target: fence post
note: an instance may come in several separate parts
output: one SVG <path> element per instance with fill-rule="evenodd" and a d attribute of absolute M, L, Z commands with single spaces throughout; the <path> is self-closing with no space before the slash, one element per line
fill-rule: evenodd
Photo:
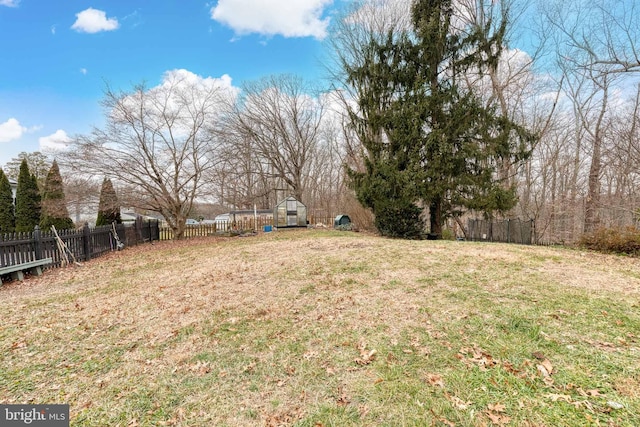
<path fill-rule="evenodd" d="M 511 243 L 510 227 L 511 223 L 509 218 L 507 218 L 507 243 Z"/>
<path fill-rule="evenodd" d="M 92 249 L 91 244 L 91 234 L 88 222 L 85 222 L 83 229 L 83 246 L 85 257 L 85 261 L 89 261 L 91 258 L 91 253 Z"/>
<path fill-rule="evenodd" d="M 531 224 L 530 225 L 530 237 L 531 241 L 530 244 L 538 244 L 537 236 L 536 235 L 535 221 L 532 217 L 530 220 Z"/>
<path fill-rule="evenodd" d="M 136 242 L 133 244 L 136 245 L 143 242 L 143 219 L 141 215 L 137 215 L 134 223 L 135 225 L 135 230 Z"/>
<path fill-rule="evenodd" d="M 34 247 L 35 259 L 38 260 L 43 258 L 42 255 L 42 239 L 41 230 L 40 228 L 37 224 L 34 229 L 33 235 L 34 241 Z"/>

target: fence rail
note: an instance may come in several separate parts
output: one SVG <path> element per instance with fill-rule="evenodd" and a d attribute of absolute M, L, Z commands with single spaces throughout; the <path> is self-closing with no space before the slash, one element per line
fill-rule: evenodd
<path fill-rule="evenodd" d="M 262 218 L 258 217 L 257 221 L 253 218 L 244 219 L 233 221 L 216 221 L 213 223 L 186 225 L 184 231 L 183 238 L 203 237 L 231 231 L 243 231 L 254 230 L 258 231 L 263 230 L 263 226 L 274 226 L 272 218 Z M 173 230 L 167 226 L 160 228 L 160 240 L 171 240 L 174 236 Z M 332 219 L 330 225 L 334 224 Z M 322 218 L 326 221 L 328 219 Z"/>
<path fill-rule="evenodd" d="M 59 250 L 54 232 L 48 231 L 42 231 L 37 227 L 33 232 L 23 233 L 15 233 L 0 235 L 0 267 L 16 265 L 45 258 L 52 258 L 53 262 L 50 267 L 60 267 L 62 263 L 62 255 Z M 84 228 L 72 230 L 61 230 L 57 233 L 77 261 L 86 261 L 117 249 L 117 243 L 112 232 L 112 226 L 90 227 L 85 224 Z M 119 240 L 127 246 L 133 246 L 145 242 L 159 240 L 159 226 L 157 221 L 136 221 L 133 225 L 116 224 L 115 229 Z"/>
<path fill-rule="evenodd" d="M 183 236 L 183 238 L 205 237 L 234 230 L 244 231 L 249 230 L 260 230 L 266 225 L 272 225 L 272 219 L 268 218 L 257 218 L 256 222 L 252 217 L 251 219 L 232 221 L 217 221 L 213 223 L 186 225 Z M 160 240 L 171 240 L 174 236 L 173 230 L 168 227 L 162 227 L 160 230 Z"/>

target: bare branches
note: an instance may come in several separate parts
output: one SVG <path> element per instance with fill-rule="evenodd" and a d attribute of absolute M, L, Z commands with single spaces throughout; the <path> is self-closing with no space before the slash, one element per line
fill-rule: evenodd
<path fill-rule="evenodd" d="M 322 98 L 314 98 L 309 95 L 303 81 L 295 76 L 284 75 L 282 76 L 273 76 L 245 85 L 242 98 L 235 107 L 227 135 L 239 140 L 250 143 L 253 151 L 258 157 L 266 160 L 273 171 L 273 175 L 283 181 L 300 201 L 305 189 L 305 176 L 308 172 L 308 164 L 318 140 L 324 109 Z"/>
<path fill-rule="evenodd" d="M 163 85 L 151 88 L 139 84 L 131 92 L 116 92 L 107 87 L 103 104 L 107 119 L 104 128 L 97 128 L 90 134 L 76 138 L 67 163 L 76 170 L 89 175 L 110 178 L 129 188 L 131 193 L 126 198 L 133 206 L 161 213 L 179 237 L 196 198 L 201 192 L 206 182 L 203 178 L 216 164 L 215 146 L 218 140 L 213 125 L 221 114 L 224 97 L 228 95 L 224 88 L 211 82 L 191 79 L 178 73 L 166 76 Z"/>
<path fill-rule="evenodd" d="M 541 3 L 542 15 L 546 21 L 545 30 L 554 42 L 556 60 L 550 68 L 561 92 L 556 97 L 557 112 L 547 128 L 549 132 L 543 139 L 540 149 L 544 149 L 545 153 L 537 153 L 534 166 L 542 173 L 538 185 L 540 200 L 546 210 L 551 235 L 563 234 L 574 240 L 580 232 L 590 231 L 599 226 L 610 226 L 625 218 L 628 225 L 630 206 L 637 202 L 633 173 L 629 173 L 628 163 L 619 159 L 620 141 L 633 115 L 623 114 L 624 106 L 629 101 L 630 74 L 640 70 L 640 64 L 637 45 L 640 34 L 640 19 L 635 2 L 615 0 L 559 0 Z M 622 143 L 627 151 L 631 148 L 628 144 Z"/>
<path fill-rule="evenodd" d="M 554 8 L 547 12 L 547 18 L 558 32 L 557 37 L 563 61 L 570 64 L 576 69 L 588 74 L 594 78 L 606 74 L 615 74 L 640 71 L 640 15 L 636 2 L 617 0 L 605 0 L 589 1 L 574 0 L 556 3 Z"/>

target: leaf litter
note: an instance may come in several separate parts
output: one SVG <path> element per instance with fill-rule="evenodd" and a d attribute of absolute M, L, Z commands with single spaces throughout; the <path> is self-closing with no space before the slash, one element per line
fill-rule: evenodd
<path fill-rule="evenodd" d="M 130 402 L 137 387 L 132 381 L 146 381 L 151 388 L 177 374 L 193 376 L 201 381 L 216 381 L 217 387 L 228 391 L 227 404 L 209 415 L 219 422 L 235 425 L 290 425 L 314 414 L 313 402 L 322 402 L 331 395 L 335 405 L 356 410 L 367 426 L 393 408 L 380 412 L 374 401 L 362 402 L 358 392 L 358 378 L 366 377 L 367 384 L 385 386 L 376 373 L 379 344 L 417 326 L 425 329 L 426 337 L 414 336 L 400 353 L 383 358 L 399 365 L 405 357 L 427 357 L 454 346 L 453 354 L 465 367 L 488 371 L 499 369 L 547 388 L 539 397 L 554 404 L 565 402 L 589 411 L 625 411 L 617 398 L 592 387 L 564 389 L 556 380 L 558 369 L 551 356 L 540 353 L 516 364 L 480 345 L 462 342 L 438 326 L 446 317 L 458 322 L 467 320 L 470 306 L 450 304 L 446 292 L 457 292 L 459 285 L 445 279 L 427 287 L 419 278 L 447 273 L 438 266 L 473 260 L 473 277 L 480 279 L 488 254 L 480 246 L 466 245 L 456 254 L 447 243 L 426 243 L 422 250 L 414 244 L 367 237 L 352 243 L 342 237 L 309 240 L 296 234 L 282 241 L 275 234 L 256 238 L 255 245 L 226 238 L 157 243 L 110 254 L 79 267 L 47 271 L 43 276 L 0 288 L 5 328 L 22 332 L 1 343 L 13 353 L 30 353 L 30 362 L 4 356 L 3 363 L 17 367 L 63 357 L 70 352 L 75 356 L 115 353 L 113 364 L 98 376 L 81 371 L 76 364 L 69 364 L 70 377 L 48 373 L 45 380 L 72 404 L 72 414 L 94 413 L 117 397 L 114 402 Z M 551 261 L 528 265 L 527 271 L 558 283 L 602 295 L 604 285 L 607 297 L 632 298 L 639 295 L 640 281 L 625 273 L 637 267 L 615 257 L 587 259 L 581 254 L 565 251 L 561 262 Z M 313 330 L 348 343 L 348 347 L 319 345 L 304 348 L 292 359 L 318 366 L 327 381 L 344 384 L 332 394 L 320 383 L 302 385 L 305 371 L 287 356 L 279 374 L 267 382 L 262 371 L 277 356 L 277 343 L 296 343 L 297 331 L 283 329 L 270 333 L 271 345 L 260 351 L 242 341 L 248 330 L 290 320 L 297 330 Z M 491 259 L 517 265 L 531 253 L 554 260 L 560 250 L 492 245 Z M 477 404 L 447 389 L 447 376 L 433 372 L 420 378 L 424 385 L 439 391 L 458 411 L 471 411 Z M 637 338 L 621 333 L 618 341 L 596 337 L 579 337 L 594 343 L 595 351 L 632 352 Z M 180 425 L 205 410 L 196 404 L 194 411 L 179 405 L 155 425 Z M 481 412 L 492 424 L 507 425 L 514 416 L 496 402 L 486 406 Z M 230 350 L 248 358 L 237 367 L 220 367 L 215 360 L 194 360 L 195 354 L 217 354 L 225 361 Z M 637 400 L 637 378 L 630 376 L 617 384 L 620 395 Z M 214 403 L 212 391 L 179 390 L 208 405 Z M 12 392 L 0 391 L 1 401 L 20 401 L 28 396 L 19 391 Z M 489 293 L 504 294 L 500 279 L 484 285 Z M 148 414 L 132 415 L 129 419 L 141 425 L 151 425 Z M 413 262 L 413 251 L 424 251 L 423 261 L 428 270 Z M 447 425 L 458 425 L 443 415 L 433 412 L 431 417 Z M 242 375 L 263 380 L 255 392 Z M 388 245 L 400 247 L 397 257 L 384 257 Z M 254 416 L 242 416 L 232 410 L 242 406 Z M 59 350 L 48 337 L 58 337 L 65 345 Z M 611 320 L 618 329 L 628 327 L 624 322 Z M 212 316 L 225 316 L 208 327 Z M 383 324 L 383 335 L 371 333 Z M 430 315 L 424 313 L 425 301 L 429 301 Z M 392 280 L 402 285 L 388 287 Z M 593 273 L 606 271 L 605 278 Z M 437 312 L 446 306 L 446 315 Z"/>

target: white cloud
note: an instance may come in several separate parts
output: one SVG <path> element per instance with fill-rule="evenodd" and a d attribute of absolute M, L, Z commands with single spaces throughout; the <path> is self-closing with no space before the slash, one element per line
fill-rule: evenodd
<path fill-rule="evenodd" d="M 27 131 L 27 128 L 21 126 L 18 120 L 14 118 L 10 118 L 5 122 L 0 124 L 0 142 L 7 142 L 18 139 Z"/>
<path fill-rule="evenodd" d="M 189 83 L 197 83 L 222 87 L 232 87 L 231 78 L 229 75 L 225 74 L 219 78 L 207 77 L 203 77 L 185 69 L 173 69 L 165 72 L 163 76 L 163 84 L 172 81 L 179 80 L 183 80 Z"/>
<path fill-rule="evenodd" d="M 218 78 L 210 77 L 203 77 L 185 69 L 173 69 L 165 72 L 159 85 L 149 88 L 145 93 L 152 99 L 158 99 L 157 105 L 150 101 L 147 112 L 151 115 L 161 116 L 172 113 L 176 113 L 185 108 L 185 103 L 190 104 L 189 108 L 202 109 L 209 117 L 215 117 L 224 110 L 224 106 L 236 98 L 241 90 L 237 87 L 233 86 L 231 77 L 225 74 Z M 174 129 L 181 134 L 189 132 L 191 124 L 188 111 L 182 120 L 186 120 L 186 126 L 180 123 L 180 118 L 174 125 Z M 125 97 L 122 101 L 128 109 L 138 109 L 140 100 L 137 94 Z M 121 120 L 122 111 L 117 109 L 110 112 L 116 120 Z"/>
<path fill-rule="evenodd" d="M 40 150 L 44 151 L 45 150 L 60 151 L 66 149 L 71 141 L 71 139 L 64 130 L 57 130 L 56 132 L 48 136 L 38 138 Z"/>
<path fill-rule="evenodd" d="M 237 96 L 240 90 L 238 87 L 234 87 L 232 83 L 232 79 L 229 75 L 225 74 L 218 78 L 210 77 L 203 77 L 185 69 L 176 69 L 165 71 L 161 84 L 155 88 L 151 88 L 150 91 L 158 89 L 167 89 L 178 86 L 189 87 L 201 87 L 204 92 L 215 89 L 219 89 L 221 94 L 233 97 Z"/>
<path fill-rule="evenodd" d="M 81 68 L 80 71 L 81 74 L 86 75 L 88 72 L 89 71 L 85 68 Z"/>
<path fill-rule="evenodd" d="M 363 24 L 369 28 L 382 32 L 392 29 L 409 29 L 411 25 L 411 6 L 414 0 L 366 0 L 361 2 L 359 7 L 352 12 L 346 19 L 349 24 L 354 24 L 358 25 Z"/>
<path fill-rule="evenodd" d="M 0 6 L 15 7 L 17 7 L 19 3 L 20 0 L 0 0 Z"/>
<path fill-rule="evenodd" d="M 105 12 L 97 9 L 89 8 L 76 14 L 77 19 L 71 28 L 79 32 L 92 33 L 96 33 L 102 31 L 110 31 L 119 28 L 119 24 L 116 18 L 107 18 Z"/>
<path fill-rule="evenodd" d="M 231 77 L 225 74 L 218 78 L 212 77 L 203 77 L 184 69 L 175 69 L 164 72 L 160 84 L 147 89 L 142 93 L 137 90 L 121 98 L 115 108 L 110 111 L 110 119 L 117 121 L 126 120 L 125 114 L 139 114 L 141 109 L 140 103 L 144 102 L 144 113 L 147 123 L 155 123 L 156 130 L 161 133 L 171 131 L 171 138 L 188 138 L 195 131 L 198 139 L 202 132 L 208 132 L 209 125 L 214 125 L 239 93 L 240 89 L 233 86 Z M 194 127 L 194 123 L 202 119 L 208 126 L 204 127 Z M 118 147 L 119 142 L 108 142 L 107 146 Z M 166 119 L 170 117 L 170 125 Z"/>
<path fill-rule="evenodd" d="M 53 24 L 50 28 L 52 35 L 55 35 L 56 33 L 56 26 L 54 25 Z"/>
<path fill-rule="evenodd" d="M 329 18 L 322 19 L 322 15 L 325 8 L 334 2 L 331 0 L 264 0 L 260 1 L 250 0 L 219 0 L 217 6 L 211 7 L 211 18 L 230 27 L 238 34 L 256 33 L 266 35 L 281 35 L 285 37 L 305 37 L 310 36 L 320 39 L 326 37 Z"/>

